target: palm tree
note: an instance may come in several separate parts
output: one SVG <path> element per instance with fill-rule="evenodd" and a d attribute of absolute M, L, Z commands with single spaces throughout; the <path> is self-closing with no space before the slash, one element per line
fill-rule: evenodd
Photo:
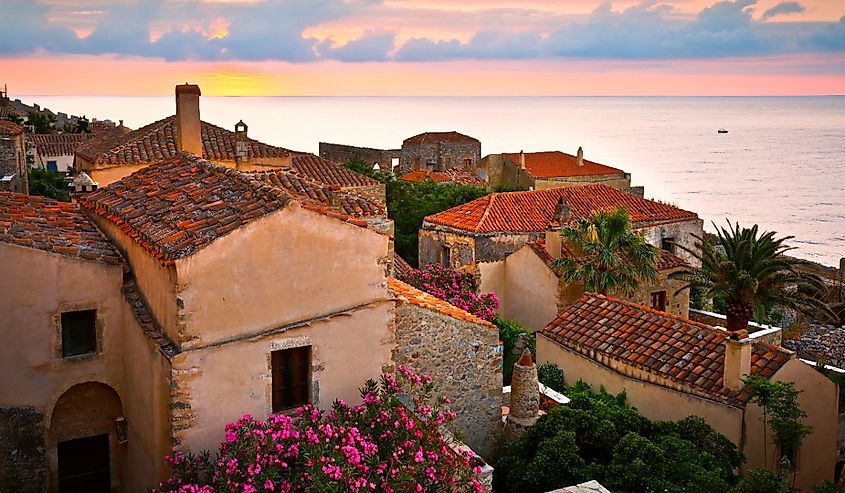
<path fill-rule="evenodd" d="M 794 237 L 775 238 L 775 232 L 758 233 L 758 225 L 749 228 L 741 228 L 738 223 L 732 225 L 728 220 L 728 228 L 720 228 L 715 225 L 719 244 L 725 249 L 723 254 L 711 243 L 695 235 L 698 241 L 694 250 L 678 245 L 702 262 L 700 267 L 692 267 L 670 274 L 669 278 L 685 281 L 686 285 L 679 289 L 698 288 L 707 298 L 720 298 L 725 300 L 728 331 L 734 332 L 746 329 L 749 321 L 756 315 L 762 320 L 767 307 L 778 305 L 804 313 L 821 313 L 836 318 L 815 293 L 821 293 L 825 287 L 819 276 L 799 271 L 795 260 L 783 255 L 795 247 L 787 247 L 784 242 Z"/>
<path fill-rule="evenodd" d="M 553 262 L 552 266 L 561 276 L 566 283 L 580 282 L 586 290 L 603 294 L 618 293 L 627 297 L 634 296 L 642 283 L 655 281 L 659 277 L 656 265 L 658 253 L 657 249 L 647 243 L 642 232 L 632 232 L 630 218 L 626 209 L 620 208 L 611 213 L 600 211 L 588 219 L 579 219 L 574 225 L 561 229 L 561 237 L 566 246 L 573 251 L 573 255 L 562 256 Z"/>

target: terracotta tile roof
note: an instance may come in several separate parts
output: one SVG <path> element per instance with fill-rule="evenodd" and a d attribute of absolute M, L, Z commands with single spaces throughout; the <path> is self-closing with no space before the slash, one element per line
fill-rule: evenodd
<path fill-rule="evenodd" d="M 401 279 L 406 278 L 412 273 L 413 267 L 405 260 L 399 254 L 394 253 L 394 270 L 396 277 Z"/>
<path fill-rule="evenodd" d="M 670 252 L 660 249 L 658 259 L 658 270 L 660 271 L 669 270 L 681 267 L 688 267 L 689 265 L 685 260 Z"/>
<path fill-rule="evenodd" d="M 418 145 L 423 144 L 428 144 L 440 142 L 449 143 L 457 143 L 464 142 L 481 143 L 476 139 L 471 137 L 454 131 L 450 131 L 448 132 L 425 132 L 406 139 L 403 141 L 403 145 L 412 144 Z"/>
<path fill-rule="evenodd" d="M 122 290 L 122 294 L 129 305 L 136 319 L 145 335 L 154 343 L 162 354 L 169 359 L 180 352 L 179 348 L 168 339 L 155 318 L 148 304 L 137 285 L 136 281 L 132 275 L 125 275 Z"/>
<path fill-rule="evenodd" d="M 104 166 L 112 166 L 150 163 L 176 157 L 180 154 L 176 146 L 176 125 L 175 116 L 171 116 L 122 135 L 111 132 L 104 134 L 105 138 L 101 141 L 99 137 L 92 140 L 91 145 L 79 148 L 78 154 L 88 161 Z M 235 132 L 205 122 L 201 122 L 201 135 L 203 147 L 203 158 L 211 160 L 222 160 L 231 161 L 235 159 Z M 249 138 L 249 152 L 251 157 L 266 158 L 291 156 L 294 152 L 265 144 Z"/>
<path fill-rule="evenodd" d="M 22 118 L 26 116 L 25 114 L 21 112 L 16 110 L 10 106 L 0 106 L 0 119 L 8 118 L 12 116 Z"/>
<path fill-rule="evenodd" d="M 24 131 L 24 127 L 7 120 L 0 120 L 0 133 L 7 134 L 16 135 L 21 135 Z"/>
<path fill-rule="evenodd" d="M 622 170 L 583 159 L 583 166 L 578 166 L 576 156 L 557 151 L 550 151 L 546 152 L 534 152 L 524 153 L 526 170 L 535 178 L 547 178 L 615 174 L 625 174 Z M 519 153 L 508 153 L 504 155 L 511 160 L 515 165 L 519 167 Z"/>
<path fill-rule="evenodd" d="M 125 126 L 118 126 L 111 129 L 100 132 L 84 143 L 79 145 L 76 150 L 77 155 L 91 162 L 96 162 L 98 156 L 104 155 L 108 153 L 113 149 L 117 148 L 126 136 L 133 131 Z"/>
<path fill-rule="evenodd" d="M 429 310 L 435 311 L 448 316 L 467 322 L 483 325 L 497 331 L 494 325 L 445 301 L 435 297 L 395 278 L 389 277 L 387 280 L 387 286 L 390 292 L 398 299 Z"/>
<path fill-rule="evenodd" d="M 610 360 L 622 363 L 628 367 L 647 372 L 665 380 L 660 385 L 671 385 L 680 390 L 714 400 L 742 405 L 749 398 L 744 392 L 727 389 L 723 385 L 725 331 L 629 302 L 588 292 L 543 329 L 542 334 L 562 346 L 608 367 Z M 755 341 L 752 345 L 752 372 L 769 379 L 790 359 L 796 357 L 791 351 Z M 633 371 L 628 376 L 638 378 Z M 615 365 L 621 373 L 626 370 Z"/>
<path fill-rule="evenodd" d="M 39 196 L 32 196 L 9 192 L 0 192 L 0 242 L 41 250 L 69 257 L 115 265 L 122 263 L 122 258 L 113 246 L 75 204 L 57 201 Z"/>
<path fill-rule="evenodd" d="M 603 184 L 530 191 L 494 193 L 425 218 L 425 222 L 477 233 L 518 232 L 544 232 L 555 220 L 556 205 L 561 201 L 568 206 L 573 217 L 586 218 L 601 210 L 613 210 L 621 206 L 629 211 L 634 227 L 640 227 L 648 223 L 666 223 L 686 221 L 698 218 L 697 214 L 669 205 L 641 198 L 618 190 Z"/>
<path fill-rule="evenodd" d="M 377 185 L 381 182 L 353 171 L 343 166 L 327 160 L 313 154 L 301 154 L 293 157 L 291 166 L 293 171 L 312 180 L 328 185 L 346 188 L 359 187 Z"/>
<path fill-rule="evenodd" d="M 80 199 L 80 205 L 111 221 L 166 265 L 187 256 L 243 225 L 280 209 L 292 200 L 297 200 L 302 207 L 364 227 L 368 223 L 354 218 L 351 214 L 363 215 L 372 211 L 364 208 L 376 207 L 353 195 L 329 191 L 299 177 L 291 176 L 280 170 L 261 173 L 245 173 L 186 154 L 179 157 L 153 164 Z"/>
<path fill-rule="evenodd" d="M 331 187 L 327 186 L 320 182 L 310 180 L 297 175 L 286 170 L 271 170 L 269 171 L 256 171 L 244 173 L 264 183 L 281 189 L 298 198 L 306 198 L 319 203 L 326 207 L 332 207 L 340 209 L 347 215 L 357 217 L 382 216 L 387 215 L 384 207 L 354 194 L 354 190 L 348 191 L 342 191 L 339 186 Z"/>
<path fill-rule="evenodd" d="M 78 133 L 80 134 L 27 134 L 27 139 L 29 143 L 35 147 L 39 155 L 44 156 L 73 156 L 78 147 L 93 137 L 93 134 Z"/>
<path fill-rule="evenodd" d="M 441 172 L 425 170 L 415 170 L 407 173 L 398 179 L 410 182 L 423 182 L 429 179 L 436 182 L 449 182 L 470 185 L 484 185 L 487 183 L 476 174 L 470 171 L 455 168 L 451 168 Z"/>

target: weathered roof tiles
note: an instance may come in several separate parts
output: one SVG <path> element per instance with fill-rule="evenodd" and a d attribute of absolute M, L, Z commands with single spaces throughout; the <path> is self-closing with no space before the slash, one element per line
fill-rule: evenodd
<path fill-rule="evenodd" d="M 44 156 L 72 156 L 78 147 L 93 137 L 93 135 L 84 133 L 70 134 L 27 134 L 26 137 L 29 143 L 35 147 L 39 155 Z"/>
<path fill-rule="evenodd" d="M 387 286 L 389 290 L 397 299 L 408 302 L 419 307 L 431 310 L 466 322 L 478 324 L 486 326 L 491 329 L 497 330 L 494 325 L 441 299 L 435 297 L 404 282 L 394 278 L 388 278 L 387 282 Z"/>
<path fill-rule="evenodd" d="M 558 151 L 548 151 L 546 152 L 531 152 L 523 153 L 525 161 L 525 167 L 529 174 L 535 178 L 553 178 L 612 174 L 625 175 L 622 170 L 587 160 L 583 160 L 583 166 L 577 165 L 577 157 Z M 504 155 L 518 166 L 520 162 L 520 153 L 508 153 Z"/>
<path fill-rule="evenodd" d="M 411 144 L 416 145 L 427 144 L 431 144 L 439 142 L 456 143 L 466 142 L 467 143 L 480 143 L 477 139 L 455 131 L 449 131 L 447 132 L 427 132 L 416 135 L 406 139 L 403 141 L 403 145 Z"/>
<path fill-rule="evenodd" d="M 9 192 L 0 192 L 0 242 L 36 249 L 82 260 L 92 261 L 115 265 L 122 263 L 122 258 L 113 246 L 87 217 L 72 203 L 62 202 L 39 196 L 32 196 Z"/>

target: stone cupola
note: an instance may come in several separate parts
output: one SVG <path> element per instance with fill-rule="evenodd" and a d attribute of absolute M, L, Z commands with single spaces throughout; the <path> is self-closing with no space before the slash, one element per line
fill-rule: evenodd
<path fill-rule="evenodd" d="M 525 348 L 520 358 L 514 366 L 512 377 L 509 411 L 505 428 L 505 436 L 511 439 L 517 438 L 538 420 L 540 415 L 539 400 L 540 393 L 537 367 L 533 360 L 529 349 Z"/>

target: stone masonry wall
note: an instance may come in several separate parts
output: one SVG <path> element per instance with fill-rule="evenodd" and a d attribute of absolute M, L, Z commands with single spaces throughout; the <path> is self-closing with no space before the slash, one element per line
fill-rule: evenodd
<path fill-rule="evenodd" d="M 19 135 L 9 135 L 8 133 L 0 132 L 0 179 L 5 175 L 14 174 L 14 178 L 9 182 L 0 182 L 0 190 L 10 191 L 28 194 L 28 186 L 26 160 L 26 152 L 23 134 Z"/>
<path fill-rule="evenodd" d="M 330 161 L 340 164 L 346 163 L 351 160 L 361 160 L 370 165 L 378 164 L 382 171 L 392 169 L 392 159 L 400 157 L 401 151 L 398 149 L 386 150 L 362 147 L 322 142 L 319 142 L 319 156 Z"/>
<path fill-rule="evenodd" d="M 459 142 L 455 143 L 443 142 L 441 143 L 403 145 L 399 164 L 400 172 L 405 173 L 417 169 L 430 169 L 434 171 L 440 171 L 453 168 L 465 168 L 464 159 L 471 159 L 470 170 L 475 170 L 481 158 L 481 147 L 479 142 Z M 414 164 L 415 158 L 419 158 L 419 166 Z"/>
<path fill-rule="evenodd" d="M 396 344 L 393 354 L 393 363 L 406 365 L 415 371 L 431 375 L 439 393 L 451 399 L 451 409 L 458 414 L 454 425 L 463 432 L 463 441 L 488 462 L 492 461 L 502 430 L 501 414 L 502 366 L 502 355 L 497 330 L 488 326 L 466 322 L 401 301 L 396 308 Z"/>
<path fill-rule="evenodd" d="M 656 225 L 644 224 L 637 224 L 635 229 L 639 231 L 644 231 L 647 242 L 660 249 L 663 238 L 674 238 L 674 242 L 689 249 L 694 249 L 697 241 L 693 235 L 703 237 L 703 221 L 700 219 L 692 219 L 687 221 Z M 699 261 L 682 249 L 676 247 L 672 253 L 677 255 L 693 265 L 697 265 Z"/>
<path fill-rule="evenodd" d="M 0 491 L 24 493 L 46 491 L 48 486 L 48 464 L 44 439 L 43 415 L 31 407 L 1 407 L 0 412 Z"/>
<path fill-rule="evenodd" d="M 360 196 L 368 200 L 379 204 L 382 206 L 386 207 L 386 188 L 384 184 L 379 183 L 374 185 L 357 187 L 349 187 L 344 190 Z"/>

